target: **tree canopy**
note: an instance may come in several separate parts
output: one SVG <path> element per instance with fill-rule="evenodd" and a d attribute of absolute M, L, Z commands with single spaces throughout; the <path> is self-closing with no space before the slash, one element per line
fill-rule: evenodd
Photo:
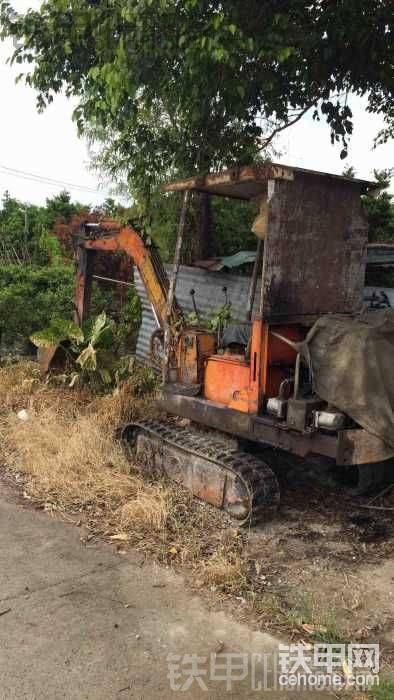
<path fill-rule="evenodd" d="M 272 136 L 311 109 L 315 118 L 327 120 L 333 142 L 340 141 L 344 158 L 352 128 L 352 114 L 346 99 L 350 92 L 367 96 L 369 111 L 384 115 L 389 130 L 394 123 L 393 78 L 392 0 L 267 0 L 141 0 L 136 1 L 46 0 L 38 11 L 30 10 L 23 16 L 17 16 L 8 3 L 0 0 L 3 35 L 18 39 L 13 61 L 30 66 L 25 80 L 38 91 L 38 107 L 43 108 L 62 89 L 79 100 L 74 114 L 80 130 L 108 143 L 101 162 L 109 170 L 125 173 L 133 187 L 142 191 L 170 173 L 184 174 L 252 159 L 272 140 Z"/>

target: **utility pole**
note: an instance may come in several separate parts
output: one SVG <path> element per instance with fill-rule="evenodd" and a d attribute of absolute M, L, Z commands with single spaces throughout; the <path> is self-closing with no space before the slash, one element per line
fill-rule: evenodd
<path fill-rule="evenodd" d="M 28 254 L 28 237 L 29 233 L 28 224 L 28 212 L 27 208 L 22 210 L 22 212 L 24 215 L 24 235 L 23 240 L 24 246 L 23 255 L 25 262 L 28 262 L 29 255 Z"/>

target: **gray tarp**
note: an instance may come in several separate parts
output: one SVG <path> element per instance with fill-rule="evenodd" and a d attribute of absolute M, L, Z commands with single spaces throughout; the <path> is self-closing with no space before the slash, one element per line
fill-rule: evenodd
<path fill-rule="evenodd" d="M 311 364 L 314 390 L 320 397 L 347 414 L 369 432 L 379 437 L 394 448 L 394 309 L 387 309 L 375 311 L 367 311 L 355 317 L 336 315 L 321 317 L 310 331 L 301 350 L 305 360 Z"/>

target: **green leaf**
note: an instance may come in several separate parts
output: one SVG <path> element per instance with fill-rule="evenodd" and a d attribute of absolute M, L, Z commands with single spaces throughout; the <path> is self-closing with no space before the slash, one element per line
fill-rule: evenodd
<path fill-rule="evenodd" d="M 295 50 L 291 47 L 285 47 L 279 51 L 277 57 L 279 62 L 283 62 L 287 60 L 293 52 Z"/>
<path fill-rule="evenodd" d="M 105 348 L 109 348 L 113 345 L 114 337 L 112 326 L 106 325 L 101 331 L 97 337 L 94 343 L 93 342 L 94 347 Z"/>
<path fill-rule="evenodd" d="M 77 324 L 70 320 L 55 318 L 50 321 L 50 328 L 54 333 L 58 333 L 60 337 L 63 336 L 62 340 L 73 340 L 78 344 L 83 343 L 84 339 L 84 334 L 81 328 Z"/>
<path fill-rule="evenodd" d="M 213 54 L 215 58 L 218 62 L 222 61 L 224 57 L 226 52 L 225 51 L 223 48 L 218 48 L 213 51 Z"/>
<path fill-rule="evenodd" d="M 212 24 L 215 30 L 218 30 L 220 26 L 223 22 L 224 18 L 224 14 L 223 12 L 219 12 L 214 15 Z"/>
<path fill-rule="evenodd" d="M 100 68 L 97 66 L 95 66 L 90 69 L 89 74 L 93 79 L 95 79 L 99 76 L 100 72 Z"/>
<path fill-rule="evenodd" d="M 98 315 L 93 325 L 91 332 L 90 339 L 89 337 L 90 343 L 94 346 L 98 342 L 100 335 L 107 323 L 107 318 L 104 310 L 102 313 Z"/>
<path fill-rule="evenodd" d="M 76 363 L 80 365 L 83 370 L 97 370 L 97 364 L 96 351 L 93 346 L 89 342 L 89 344 L 80 354 L 76 360 Z"/>
<path fill-rule="evenodd" d="M 234 24 L 230 24 L 228 27 L 228 29 L 233 36 L 236 33 L 237 29 L 236 25 Z"/>
<path fill-rule="evenodd" d="M 77 344 L 83 342 L 84 336 L 80 327 L 71 321 L 63 319 L 52 319 L 48 328 L 34 333 L 30 337 L 31 342 L 38 347 L 49 347 L 54 345 L 58 345 L 65 341 L 70 341 L 74 340 Z"/>
<path fill-rule="evenodd" d="M 39 331 L 30 335 L 30 340 L 36 347 L 41 348 L 49 348 L 58 345 L 64 338 L 59 339 L 59 338 L 56 334 L 52 332 L 50 328 L 49 328 Z"/>
<path fill-rule="evenodd" d="M 108 369 L 104 368 L 100 369 L 99 368 L 99 373 L 102 380 L 104 384 L 108 385 L 112 384 L 112 378 L 111 374 Z"/>

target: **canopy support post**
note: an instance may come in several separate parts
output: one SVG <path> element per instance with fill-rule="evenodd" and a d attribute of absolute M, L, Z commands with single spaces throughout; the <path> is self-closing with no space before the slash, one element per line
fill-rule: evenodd
<path fill-rule="evenodd" d="M 186 226 L 186 220 L 190 197 L 190 190 L 185 190 L 179 223 L 178 227 L 176 244 L 174 257 L 173 268 L 170 280 L 165 317 L 164 338 L 164 357 L 162 377 L 163 384 L 166 384 L 169 378 L 169 370 L 170 368 L 172 331 L 171 326 L 172 312 L 175 295 L 176 283 L 180 265 L 181 254 Z"/>
<path fill-rule="evenodd" d="M 250 284 L 248 293 L 247 308 L 247 313 L 246 317 L 247 321 L 251 321 L 254 303 L 257 284 L 258 272 L 261 264 L 263 249 L 263 240 L 258 238 L 258 243 L 257 247 L 256 256 L 253 269 L 252 278 Z"/>

